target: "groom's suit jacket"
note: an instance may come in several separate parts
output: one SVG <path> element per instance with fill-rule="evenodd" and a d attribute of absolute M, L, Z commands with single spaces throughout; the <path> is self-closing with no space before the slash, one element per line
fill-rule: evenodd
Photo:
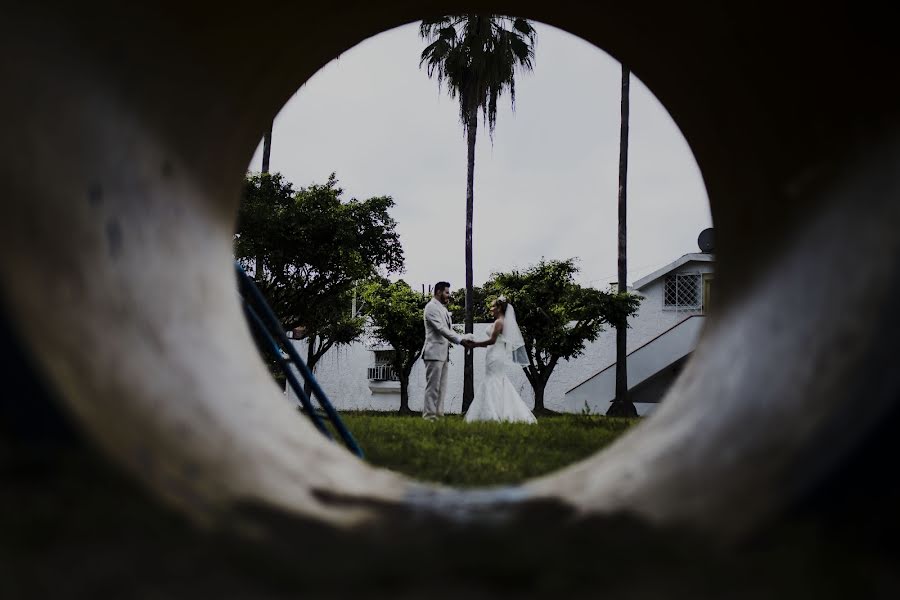
<path fill-rule="evenodd" d="M 426 336 L 422 354 L 423 360 L 434 360 L 445 361 L 449 360 L 449 350 L 451 342 L 457 344 L 461 343 L 461 337 L 452 330 L 452 320 L 449 312 L 443 304 L 435 299 L 431 299 L 424 309 L 424 320 Z"/>

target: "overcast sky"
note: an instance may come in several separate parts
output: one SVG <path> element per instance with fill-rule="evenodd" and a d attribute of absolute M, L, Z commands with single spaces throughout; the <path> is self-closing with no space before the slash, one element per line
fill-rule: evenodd
<path fill-rule="evenodd" d="M 423 45 L 415 24 L 385 32 L 356 46 L 324 67 L 297 92 L 275 119 L 270 171 L 283 173 L 297 188 L 324 181 L 335 171 L 348 199 L 388 195 L 397 203 L 393 210 L 406 256 L 406 272 L 401 276 L 416 288 L 446 279 L 456 288 L 463 287 L 466 174 L 466 141 L 459 121 L 457 103 L 417 66 Z M 474 284 L 482 284 L 493 271 L 527 266 L 544 257 L 551 259 L 580 258 L 580 282 L 604 288 L 616 279 L 618 154 L 621 69 L 618 62 L 586 41 L 539 23 L 534 72 L 516 76 L 516 112 L 511 111 L 508 97 L 502 100 L 493 143 L 479 122 L 475 169 Z M 697 234 L 712 223 L 701 174 L 684 138 L 666 110 L 641 82 L 632 76 L 628 192 L 628 281 L 633 281 L 689 252 L 697 252 Z M 261 170 L 261 145 L 247 169 Z"/>

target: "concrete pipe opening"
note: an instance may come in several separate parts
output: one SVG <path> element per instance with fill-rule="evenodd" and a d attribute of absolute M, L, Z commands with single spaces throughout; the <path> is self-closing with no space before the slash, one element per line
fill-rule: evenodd
<path fill-rule="evenodd" d="M 348 7 L 258 6 L 253 13 L 201 2 L 187 8 L 59 4 L 53 11 L 15 6 L 0 23 L 5 57 L 0 73 L 7 91 L 0 100 L 9 124 L 1 148 L 5 171 L 0 268 L 6 317 L 19 343 L 91 443 L 163 499 L 202 523 L 230 522 L 236 506 L 252 503 L 307 522 L 347 528 L 366 523 L 388 533 L 414 516 L 488 523 L 482 516 L 522 515 L 551 505 L 558 520 L 626 513 L 654 526 L 684 526 L 721 540 L 748 539 L 837 477 L 852 456 L 893 414 L 900 374 L 892 365 L 900 323 L 891 306 L 900 285 L 900 168 L 900 91 L 894 78 L 880 76 L 897 63 L 897 44 L 876 16 L 847 8 L 844 12 L 779 8 L 777 14 L 740 8 L 692 9 L 656 2 L 635 7 L 525 1 L 511 7 L 495 2 L 427 3 Z M 261 131 L 297 87 L 337 54 L 374 34 L 435 12 L 510 12 L 569 30 L 629 64 L 671 112 L 690 143 L 706 180 L 718 235 L 719 286 L 716 310 L 690 362 L 658 412 L 608 450 L 573 467 L 514 489 L 464 493 L 430 488 L 360 462 L 294 417 L 257 357 L 237 302 L 231 259 L 233 223 L 241 177 Z M 867 82 L 867 93 L 835 83 L 835 74 L 853 74 Z M 834 39 L 855 41 L 837 48 Z"/>

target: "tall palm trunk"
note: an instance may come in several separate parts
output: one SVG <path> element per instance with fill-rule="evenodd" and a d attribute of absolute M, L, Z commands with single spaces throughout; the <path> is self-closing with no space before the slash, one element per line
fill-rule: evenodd
<path fill-rule="evenodd" d="M 619 173 L 618 202 L 618 290 L 620 294 L 627 291 L 627 255 L 626 198 L 630 89 L 630 71 L 623 63 L 622 68 Z M 637 417 L 636 409 L 628 398 L 626 341 L 627 341 L 627 318 L 616 324 L 616 396 L 607 413 L 609 416 Z"/>
<path fill-rule="evenodd" d="M 472 333 L 474 312 L 473 299 L 473 237 L 474 181 L 475 148 L 477 129 L 477 111 L 473 110 L 470 115 L 467 126 L 467 142 L 468 146 L 467 163 L 466 232 L 465 258 L 466 268 L 465 323 L 465 333 Z M 466 349 L 464 356 L 464 384 L 462 410 L 466 412 L 474 399 L 474 382 L 473 349 Z"/>
<path fill-rule="evenodd" d="M 267 131 L 264 136 L 263 145 L 262 165 L 261 172 L 264 173 L 269 173 L 269 166 L 271 149 L 271 145 L 273 124 L 270 123 Z"/>
<path fill-rule="evenodd" d="M 263 145 L 263 152 L 261 173 L 266 174 L 269 172 L 269 166 L 271 147 L 272 131 L 273 125 L 271 122 L 268 129 L 264 136 Z M 261 281 L 263 277 L 263 262 L 262 257 L 257 256 L 255 260 L 254 278 L 258 281 Z"/>

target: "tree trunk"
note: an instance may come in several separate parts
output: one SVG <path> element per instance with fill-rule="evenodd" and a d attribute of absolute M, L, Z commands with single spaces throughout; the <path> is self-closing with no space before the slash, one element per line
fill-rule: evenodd
<path fill-rule="evenodd" d="M 412 414 L 409 404 L 408 386 L 409 382 L 409 373 L 400 372 L 400 396 L 401 394 L 399 412 L 401 414 Z"/>
<path fill-rule="evenodd" d="M 465 253 L 466 269 L 465 322 L 465 333 L 472 333 L 474 312 L 473 301 L 473 237 L 474 183 L 475 148 L 477 129 L 477 112 L 473 111 L 469 118 L 467 129 L 467 142 L 468 146 L 467 163 L 466 231 L 466 238 Z M 462 411 L 466 412 L 473 401 L 474 389 L 473 349 L 466 349 L 464 355 L 464 383 Z"/>
<path fill-rule="evenodd" d="M 544 396 L 546 383 L 539 378 L 533 385 L 534 399 L 534 404 L 533 413 L 536 415 L 546 412 L 544 404 Z"/>
<path fill-rule="evenodd" d="M 254 279 L 258 285 L 263 281 L 263 259 L 260 255 L 255 258 L 254 275 Z"/>
<path fill-rule="evenodd" d="M 311 335 L 307 337 L 308 344 L 307 353 L 307 358 L 306 362 L 310 372 L 313 372 L 317 359 L 315 353 L 315 343 L 318 338 L 318 335 Z M 307 396 L 310 396 L 311 391 L 311 387 L 308 381 L 304 379 L 304 384 L 303 389 Z"/>
<path fill-rule="evenodd" d="M 627 210 L 626 192 L 627 188 L 628 134 L 629 127 L 630 71 L 623 63 L 622 69 L 619 174 L 618 201 L 618 289 L 619 293 L 627 292 Z M 608 416 L 637 416 L 636 409 L 628 397 L 626 344 L 627 340 L 627 318 L 616 324 L 616 394 L 615 399 L 607 412 Z"/>

